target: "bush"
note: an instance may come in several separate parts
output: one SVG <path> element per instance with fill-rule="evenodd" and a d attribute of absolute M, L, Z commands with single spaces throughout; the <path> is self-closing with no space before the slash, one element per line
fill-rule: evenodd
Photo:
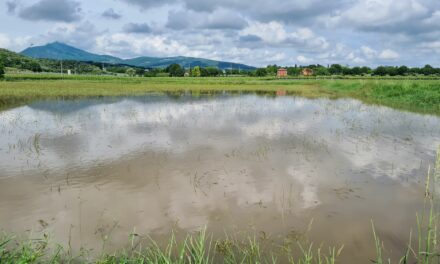
<path fill-rule="evenodd" d="M 261 77 L 263 77 L 267 75 L 267 72 L 265 68 L 260 68 L 256 70 L 256 76 Z"/>
<path fill-rule="evenodd" d="M 201 77 L 201 68 L 198 66 L 194 67 L 192 70 L 192 74 L 191 72 L 192 77 Z"/>
<path fill-rule="evenodd" d="M 166 70 L 169 74 L 170 77 L 183 77 L 185 73 L 185 71 L 182 67 L 181 65 L 177 64 L 171 64 Z"/>
<path fill-rule="evenodd" d="M 4 78 L 5 70 L 4 72 L 4 67 L 1 63 L 0 66 L 0 79 Z"/>

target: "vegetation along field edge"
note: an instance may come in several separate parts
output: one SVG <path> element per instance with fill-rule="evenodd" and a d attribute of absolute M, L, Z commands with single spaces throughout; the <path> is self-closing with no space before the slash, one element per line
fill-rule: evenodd
<path fill-rule="evenodd" d="M 288 79 L 248 77 L 220 77 L 198 78 L 171 78 L 167 77 L 159 78 L 137 78 L 109 76 L 66 76 L 60 80 L 58 75 L 31 75 L 7 75 L 4 81 L 0 81 L 0 109 L 6 109 L 31 102 L 35 100 L 48 99 L 75 99 L 85 97 L 140 95 L 150 92 L 173 92 L 177 93 L 185 91 L 198 92 L 208 94 L 224 91 L 233 92 L 258 92 L 276 96 L 276 91 L 285 91 L 287 95 L 301 96 L 308 98 L 318 98 L 322 97 L 334 99 L 341 98 L 352 98 L 360 100 L 365 103 L 381 105 L 403 110 L 428 114 L 440 115 L 440 80 L 391 80 L 369 79 L 346 80 Z"/>

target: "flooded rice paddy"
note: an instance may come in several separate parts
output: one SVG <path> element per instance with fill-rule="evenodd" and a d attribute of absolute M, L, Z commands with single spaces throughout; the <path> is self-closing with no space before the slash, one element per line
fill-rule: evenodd
<path fill-rule="evenodd" d="M 168 239 L 172 230 L 183 233 L 196 231 L 205 228 L 217 239 L 231 233 L 239 237 L 255 234 L 262 239 L 283 243 L 306 237 L 310 240 L 327 245 L 345 245 L 342 262 L 357 261 L 364 263 L 375 256 L 375 252 L 370 220 L 373 219 L 388 251 L 399 256 L 405 251 L 410 229 L 415 227 L 416 213 L 423 203 L 424 191 L 423 183 L 429 167 L 433 165 L 440 140 L 440 117 L 398 111 L 347 99 L 334 100 L 324 99 L 312 100 L 294 97 L 268 97 L 249 94 L 245 95 L 192 96 L 188 94 L 177 96 L 152 94 L 147 96 L 56 101 L 41 101 L 0 113 L 0 228 L 9 232 L 49 233 L 55 240 L 76 249 L 80 248 L 113 250 L 126 245 L 132 232 L 157 239 Z"/>

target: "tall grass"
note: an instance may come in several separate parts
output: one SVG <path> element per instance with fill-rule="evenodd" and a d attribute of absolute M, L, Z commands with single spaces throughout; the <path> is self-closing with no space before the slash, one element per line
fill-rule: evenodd
<path fill-rule="evenodd" d="M 396 263 L 403 264 L 412 263 L 423 264 L 440 263 L 440 240 L 439 223 L 438 199 L 436 192 L 436 185 L 440 183 L 440 146 L 437 152 L 437 157 L 434 169 L 429 168 L 425 183 L 425 193 L 423 207 L 420 212 L 416 212 L 417 236 L 413 242 L 412 229 L 409 233 L 409 240 L 405 254 L 397 262 L 393 262 L 390 258 L 384 258 L 385 246 L 376 232 L 374 223 L 372 222 L 373 237 L 374 237 L 376 252 L 376 256 L 374 263 L 382 264 L 383 263 Z"/>
<path fill-rule="evenodd" d="M 93 259 L 83 252 L 76 256 L 71 256 L 71 250 L 66 250 L 60 246 L 50 249 L 47 237 L 22 241 L 10 236 L 0 236 L 0 263 L 95 263 L 106 264 L 129 263 L 184 264 L 205 264 L 218 263 L 233 264 L 238 263 L 247 264 L 264 263 L 319 264 L 335 264 L 337 257 L 341 254 L 343 247 L 337 248 L 331 247 L 325 254 L 321 247 L 314 247 L 313 242 L 305 245 L 298 242 L 296 250 L 286 249 L 281 252 L 271 252 L 263 251 L 261 242 L 255 237 L 242 241 L 231 239 L 213 241 L 212 236 L 206 235 L 206 230 L 203 230 L 194 235 L 189 235 L 179 244 L 173 234 L 166 245 L 161 247 L 153 240 L 149 240 L 149 246 L 145 247 L 138 243 L 132 234 L 131 239 L 131 247 L 112 254 L 103 254 Z"/>

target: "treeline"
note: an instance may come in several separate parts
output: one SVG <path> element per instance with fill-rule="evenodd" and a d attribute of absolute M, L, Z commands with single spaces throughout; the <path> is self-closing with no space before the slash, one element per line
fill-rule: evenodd
<path fill-rule="evenodd" d="M 316 65 L 286 67 L 282 67 L 275 65 L 268 65 L 267 67 L 249 71 L 234 69 L 223 70 L 213 67 L 201 67 L 197 66 L 190 69 L 186 69 L 176 63 L 162 70 L 156 68 L 156 72 L 163 72 L 173 77 L 181 77 L 185 76 L 194 77 L 208 77 L 234 75 L 241 75 L 262 77 L 269 76 L 276 76 L 279 68 L 286 68 L 289 76 L 298 76 L 302 75 L 304 69 L 310 69 L 313 76 L 330 76 L 334 75 L 339 76 L 397 76 L 424 75 L 429 76 L 436 75 L 440 76 L 440 68 L 435 68 L 430 65 L 426 65 L 420 68 L 416 67 L 398 66 L 379 66 L 376 68 L 372 68 L 364 66 L 349 67 L 338 64 L 333 64 L 328 66 Z M 155 76 L 154 74 L 150 73 L 149 76 Z"/>
<path fill-rule="evenodd" d="M 397 76 L 420 75 L 440 75 L 440 68 L 435 68 L 430 65 L 425 65 L 423 68 L 402 66 L 379 66 L 376 68 L 372 68 L 364 66 L 362 67 L 357 66 L 353 67 L 344 66 L 339 64 L 334 64 L 327 66 L 323 66 L 318 64 L 318 65 L 299 66 L 289 67 L 282 67 L 275 65 L 270 65 L 265 68 L 260 68 L 255 71 L 255 76 L 275 76 L 279 68 L 286 68 L 289 76 L 297 76 L 301 75 L 304 69 L 311 69 L 315 76 L 343 75 L 350 76 L 364 76 L 368 75 L 381 76 Z"/>

